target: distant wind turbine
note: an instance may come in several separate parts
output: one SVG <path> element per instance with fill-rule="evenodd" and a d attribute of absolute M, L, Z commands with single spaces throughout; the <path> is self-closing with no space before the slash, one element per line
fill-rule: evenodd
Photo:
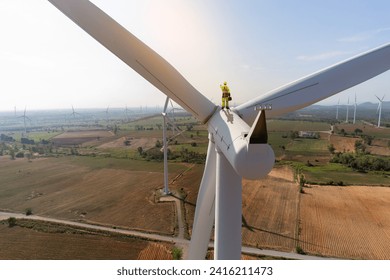
<path fill-rule="evenodd" d="M 23 118 L 24 124 L 24 134 L 27 134 L 26 125 L 26 119 L 28 119 L 31 123 L 31 119 L 30 118 L 26 116 L 26 107 L 25 107 L 23 115 L 18 118 Z"/>
<path fill-rule="evenodd" d="M 170 98 L 167 96 L 163 110 L 162 114 L 163 118 L 163 141 L 164 163 L 164 192 L 165 194 L 169 194 L 168 181 L 168 163 L 167 165 L 168 147 L 169 141 L 173 138 L 179 135 L 185 131 L 179 131 L 178 127 L 176 126 L 175 121 L 174 115 L 172 115 L 172 119 L 168 117 L 167 109 L 169 101 L 170 101 L 172 107 L 171 111 L 174 110 L 173 104 Z M 175 136 L 171 137 L 168 141 L 167 136 L 167 123 L 168 123 L 172 126 L 172 130 L 174 135 Z M 176 135 L 175 132 L 175 128 L 178 132 Z"/>
<path fill-rule="evenodd" d="M 346 123 L 348 123 L 349 113 L 349 96 L 348 99 L 347 106 L 346 119 Z"/>
<path fill-rule="evenodd" d="M 109 125 L 109 105 L 106 110 L 105 109 L 107 124 L 108 127 Z"/>
<path fill-rule="evenodd" d="M 72 104 L 72 113 L 71 114 L 75 120 L 76 116 L 76 115 L 80 115 L 80 116 L 82 115 L 75 111 L 75 110 Z"/>
<path fill-rule="evenodd" d="M 379 111 L 378 119 L 378 123 L 377 127 L 380 127 L 381 119 L 382 104 L 385 97 L 385 96 L 384 94 L 381 100 L 377 95 L 376 97 L 379 101 L 378 107 L 377 110 L 377 114 Z"/>
<path fill-rule="evenodd" d="M 354 111 L 353 124 L 355 124 L 356 118 L 357 103 L 357 99 L 356 94 L 355 92 L 355 98 L 354 107 Z"/>
<path fill-rule="evenodd" d="M 127 106 L 126 104 L 125 111 L 126 120 L 129 121 L 129 117 L 128 113 L 129 111 Z"/>

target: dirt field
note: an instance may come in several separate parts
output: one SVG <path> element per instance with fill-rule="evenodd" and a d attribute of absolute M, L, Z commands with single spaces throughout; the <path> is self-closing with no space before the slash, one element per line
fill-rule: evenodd
<path fill-rule="evenodd" d="M 359 138 L 345 137 L 337 135 L 331 135 L 330 138 L 330 142 L 335 148 L 337 153 L 338 152 L 354 152 L 355 150 L 355 142 L 361 138 Z"/>
<path fill-rule="evenodd" d="M 390 218 L 390 188 L 378 187 L 365 187 L 363 186 L 347 187 L 316 186 L 311 188 L 305 189 L 305 194 L 301 196 L 300 211 L 301 230 L 300 239 L 300 246 L 306 253 L 323 255 L 349 259 L 390 259 Z"/>
<path fill-rule="evenodd" d="M 296 224 L 298 212 L 298 208 L 299 194 L 298 187 L 293 181 L 293 172 L 287 167 L 276 168 L 263 180 L 255 181 L 243 180 L 243 230 L 242 232 L 243 244 L 255 247 L 276 249 L 284 251 L 291 251 L 295 246 L 297 233 L 296 230 Z"/>
<path fill-rule="evenodd" d="M 114 135 L 111 131 L 105 130 L 81 130 L 79 131 L 68 131 L 54 137 L 50 140 L 56 145 L 77 145 L 82 144 L 86 142 L 93 141 L 97 141 L 104 138 L 113 137 Z"/>
<path fill-rule="evenodd" d="M 43 232 L 17 226 L 10 228 L 8 225 L 0 223 L 0 259 L 17 260 L 39 259 L 46 260 L 54 259 L 59 260 L 70 260 L 74 259 L 83 260 L 106 260 L 111 259 L 115 260 L 122 259 L 146 259 L 151 260 L 156 259 L 168 259 L 172 258 L 170 252 L 172 245 L 167 243 L 157 243 L 134 238 L 105 236 L 94 233 L 55 233 Z"/>
<path fill-rule="evenodd" d="M 0 175 L 0 209 L 24 212 L 26 208 L 31 208 L 33 213 L 45 216 L 74 220 L 80 220 L 95 223 L 119 226 L 170 235 L 175 233 L 175 213 L 173 203 L 157 203 L 154 196 L 155 190 L 162 187 L 163 176 L 161 163 L 155 163 L 109 159 L 97 159 L 64 157 L 60 158 L 37 159 L 30 162 L 23 160 L 14 161 L 10 160 L 1 162 Z M 178 164 L 177 168 L 171 168 L 170 176 L 175 176 L 187 167 Z"/>

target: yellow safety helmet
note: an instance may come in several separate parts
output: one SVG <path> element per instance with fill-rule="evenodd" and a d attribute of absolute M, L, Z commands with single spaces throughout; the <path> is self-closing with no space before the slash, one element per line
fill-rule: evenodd
<path fill-rule="evenodd" d="M 227 82 L 226 81 L 222 84 L 227 85 Z"/>

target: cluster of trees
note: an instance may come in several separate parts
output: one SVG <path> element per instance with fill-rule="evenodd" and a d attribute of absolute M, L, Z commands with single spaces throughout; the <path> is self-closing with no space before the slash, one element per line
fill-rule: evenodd
<path fill-rule="evenodd" d="M 293 140 L 297 138 L 315 139 L 319 139 L 320 138 L 320 134 L 317 132 L 304 132 L 294 131 L 290 131 L 286 134 L 284 134 L 283 133 L 282 138 L 289 138 Z"/>
<path fill-rule="evenodd" d="M 179 160 L 183 162 L 194 163 L 201 163 L 199 164 L 205 163 L 206 158 L 206 154 L 194 152 L 195 151 L 190 151 L 186 148 L 182 148 L 180 152 L 172 152 L 169 148 L 167 151 L 168 160 Z M 155 145 L 152 149 L 145 150 L 141 147 L 137 148 L 139 155 L 147 160 L 151 160 L 162 161 L 164 157 L 162 150 L 161 152 L 162 144 L 158 139 Z M 190 145 L 196 146 L 195 141 Z"/>
<path fill-rule="evenodd" d="M 356 153 L 336 153 L 331 160 L 332 163 L 339 163 L 345 165 L 354 169 L 362 172 L 371 171 L 390 171 L 390 159 L 374 156 L 368 154 Z"/>
<path fill-rule="evenodd" d="M 4 134 L 1 134 L 0 136 L 0 140 L 6 142 L 15 142 L 15 140 L 12 136 L 8 136 Z"/>
<path fill-rule="evenodd" d="M 31 139 L 25 138 L 22 137 L 21 139 L 21 143 L 24 144 L 32 145 L 35 144 L 35 141 Z"/>

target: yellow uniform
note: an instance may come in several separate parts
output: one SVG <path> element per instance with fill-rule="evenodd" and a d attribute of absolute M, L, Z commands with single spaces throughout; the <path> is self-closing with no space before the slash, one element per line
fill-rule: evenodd
<path fill-rule="evenodd" d="M 229 87 L 227 86 L 227 82 L 223 82 L 225 83 L 222 85 L 220 85 L 220 87 L 222 91 L 222 109 L 226 108 L 229 109 L 228 101 L 231 100 L 230 91 Z"/>

